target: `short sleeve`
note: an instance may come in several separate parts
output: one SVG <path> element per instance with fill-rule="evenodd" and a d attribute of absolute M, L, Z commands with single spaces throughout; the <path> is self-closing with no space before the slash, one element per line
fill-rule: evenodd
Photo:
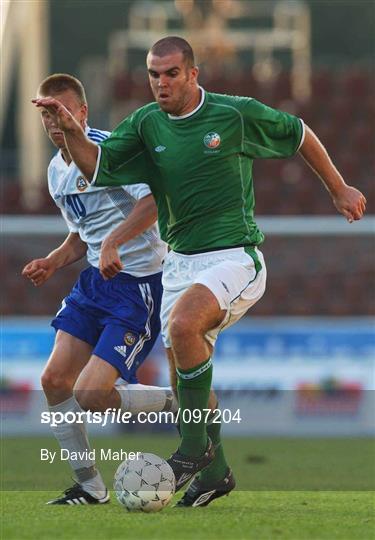
<path fill-rule="evenodd" d="M 142 184 L 137 184 L 126 186 L 124 186 L 124 189 L 133 197 L 137 200 L 139 200 L 151 194 L 151 192 L 150 188 L 147 184 L 141 183 Z"/>
<path fill-rule="evenodd" d="M 98 186 L 119 185 L 139 183 L 146 180 L 145 176 L 144 157 L 146 150 L 137 130 L 137 123 L 133 114 L 124 120 L 112 133 L 107 139 L 99 144 L 99 149 L 96 167 L 93 179 L 93 183 Z"/>
<path fill-rule="evenodd" d="M 66 212 L 64 208 L 59 207 L 62 215 L 67 225 L 68 229 L 70 233 L 78 233 L 79 231 L 79 227 L 69 219 Z"/>
<path fill-rule="evenodd" d="M 298 151 L 303 141 L 304 135 L 304 122 L 299 118 L 290 114 L 267 106 L 253 99 L 245 98 L 241 103 L 240 109 L 243 119 L 243 147 L 245 154 L 252 158 L 284 158 L 292 156 Z"/>

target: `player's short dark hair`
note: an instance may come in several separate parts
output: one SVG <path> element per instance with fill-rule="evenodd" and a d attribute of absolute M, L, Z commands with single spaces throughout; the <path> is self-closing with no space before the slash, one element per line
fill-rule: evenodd
<path fill-rule="evenodd" d="M 183 55 L 185 64 L 189 67 L 193 67 L 195 64 L 194 54 L 191 45 L 184 39 L 180 37 L 176 36 L 168 36 L 161 39 L 154 44 L 151 48 L 149 52 L 157 56 L 162 57 L 170 54 L 176 52 L 181 52 Z"/>
<path fill-rule="evenodd" d="M 82 83 L 76 78 L 71 75 L 62 73 L 58 73 L 51 75 L 42 81 L 38 88 L 38 94 L 45 97 L 54 94 L 58 94 L 67 90 L 72 90 L 77 96 L 81 104 L 87 104 L 86 94 Z"/>

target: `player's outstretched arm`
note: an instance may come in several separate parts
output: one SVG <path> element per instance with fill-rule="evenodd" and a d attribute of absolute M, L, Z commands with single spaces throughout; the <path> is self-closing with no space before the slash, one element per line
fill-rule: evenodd
<path fill-rule="evenodd" d="M 26 265 L 22 271 L 22 275 L 29 279 L 36 286 L 42 286 L 58 269 L 73 263 L 80 259 L 86 254 L 87 246 L 80 238 L 78 233 L 70 233 L 62 244 L 48 255 L 47 257 L 33 260 Z"/>
<path fill-rule="evenodd" d="M 305 139 L 299 151 L 303 158 L 320 178 L 331 195 L 334 204 L 337 210 L 346 217 L 349 223 L 362 218 L 365 211 L 366 204 L 366 200 L 363 194 L 355 188 L 346 184 L 344 180 L 332 162 L 325 148 L 318 138 L 310 128 L 306 125 Z"/>
<path fill-rule="evenodd" d="M 104 240 L 101 247 L 99 265 L 99 269 L 104 279 L 110 279 L 123 269 L 123 267 L 118 252 L 118 247 L 142 233 L 155 223 L 157 219 L 157 208 L 153 196 L 150 194 L 138 201 L 126 220 L 113 230 Z"/>
<path fill-rule="evenodd" d="M 87 138 L 81 126 L 67 109 L 57 100 L 50 97 L 34 99 L 31 101 L 38 107 L 45 108 L 54 119 L 58 127 L 63 131 L 68 149 L 71 157 L 74 162 L 88 181 L 92 181 L 95 170 L 98 153 L 98 146 Z"/>

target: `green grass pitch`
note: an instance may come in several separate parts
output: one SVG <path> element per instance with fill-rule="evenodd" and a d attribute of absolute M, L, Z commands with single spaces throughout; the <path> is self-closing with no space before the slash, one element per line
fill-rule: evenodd
<path fill-rule="evenodd" d="M 191 509 L 177 509 L 169 506 L 158 514 L 129 513 L 123 510 L 113 496 L 110 504 L 102 506 L 62 507 L 46 506 L 45 502 L 70 485 L 70 470 L 67 464 L 60 462 L 49 464 L 40 461 L 40 448 L 58 449 L 52 438 L 3 438 L 1 455 L 2 499 L 1 539 L 66 540 L 187 539 L 192 540 L 219 539 L 302 539 L 375 539 L 374 498 L 375 470 L 375 443 L 369 439 L 257 439 L 253 438 L 225 439 L 226 452 L 238 482 L 236 491 L 205 508 Z M 125 434 L 115 438 L 99 438 L 92 441 L 95 448 L 123 449 L 129 451 L 149 451 L 165 457 L 176 448 L 177 438 L 173 436 Z M 106 481 L 110 487 L 117 462 L 105 461 L 97 463 Z"/>

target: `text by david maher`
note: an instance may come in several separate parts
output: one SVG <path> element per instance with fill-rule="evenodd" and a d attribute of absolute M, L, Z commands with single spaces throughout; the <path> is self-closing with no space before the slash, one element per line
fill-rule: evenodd
<path fill-rule="evenodd" d="M 77 452 L 66 449 L 61 449 L 58 451 L 51 451 L 45 448 L 40 448 L 40 459 L 49 463 L 53 463 L 55 459 L 63 461 L 72 461 L 95 460 L 99 459 L 102 461 L 113 461 L 136 460 L 140 459 L 140 452 L 127 452 L 123 450 L 104 449 L 100 449 L 100 454 L 97 459 L 98 452 L 95 449 L 88 451 Z"/>

